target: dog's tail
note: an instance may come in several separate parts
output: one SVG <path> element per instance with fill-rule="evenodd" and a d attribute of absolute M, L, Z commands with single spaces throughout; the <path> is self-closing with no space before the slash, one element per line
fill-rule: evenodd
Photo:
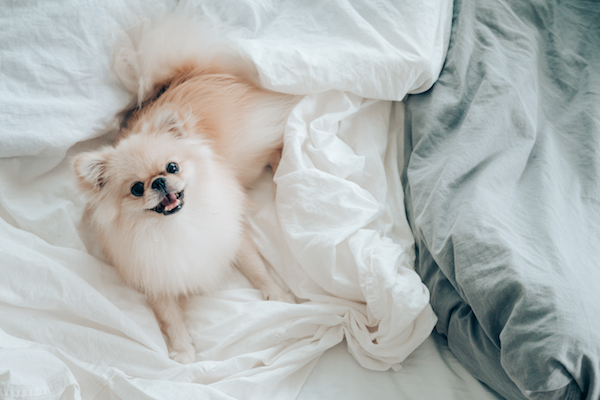
<path fill-rule="evenodd" d="M 216 69 L 220 72 L 240 76 L 255 83 L 259 80 L 254 64 L 242 54 L 233 41 L 227 39 L 227 33 L 217 28 L 208 20 L 195 19 L 175 14 L 157 23 L 144 21 L 125 34 L 118 42 L 114 52 L 113 71 L 125 88 L 136 96 L 135 102 L 138 107 L 145 101 L 157 95 L 160 90 L 168 85 L 182 67 L 192 65 Z"/>

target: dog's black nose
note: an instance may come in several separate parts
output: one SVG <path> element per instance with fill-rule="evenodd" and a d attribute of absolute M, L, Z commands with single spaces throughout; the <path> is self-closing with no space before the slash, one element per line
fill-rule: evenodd
<path fill-rule="evenodd" d="M 162 177 L 160 177 L 153 181 L 151 187 L 153 188 L 152 189 L 163 192 L 166 192 L 166 179 Z"/>

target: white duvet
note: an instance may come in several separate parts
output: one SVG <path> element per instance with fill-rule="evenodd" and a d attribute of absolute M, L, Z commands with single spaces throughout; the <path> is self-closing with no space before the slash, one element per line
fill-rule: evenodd
<path fill-rule="evenodd" d="M 171 11 L 176 4 L 168 1 L 64 1 L 20 2 L 0 1 L 0 305 L 0 398 L 71 399 L 186 399 L 294 399 L 321 353 L 346 339 L 349 353 L 364 367 L 375 370 L 398 369 L 405 358 L 428 337 L 436 321 L 426 289 L 413 270 L 413 238 L 404 216 L 403 197 L 397 166 L 403 116 L 402 100 L 406 93 L 424 91 L 436 80 L 444 59 L 449 33 L 452 5 L 450 0 L 402 1 L 189 1 L 178 5 L 228 25 L 258 68 L 263 84 L 270 89 L 306 95 L 293 112 L 287 125 L 283 158 L 275 176 L 265 175 L 253 192 L 252 231 L 264 257 L 301 302 L 296 305 L 265 301 L 240 275 L 214 296 L 194 298 L 186 314 L 197 350 L 197 363 L 185 366 L 170 360 L 159 327 L 142 294 L 125 286 L 114 269 L 103 262 L 81 223 L 83 199 L 76 191 L 68 160 L 80 151 L 109 143 L 116 125 L 115 114 L 131 100 L 110 74 L 111 45 L 119 32 L 140 17 Z"/>

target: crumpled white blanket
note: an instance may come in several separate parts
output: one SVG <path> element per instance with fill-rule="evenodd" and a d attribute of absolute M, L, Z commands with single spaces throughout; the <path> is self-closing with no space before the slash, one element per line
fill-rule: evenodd
<path fill-rule="evenodd" d="M 294 399 L 321 353 L 346 339 L 349 351 L 363 367 L 378 370 L 395 369 L 429 334 L 435 323 L 425 287 L 413 270 L 413 239 L 404 215 L 403 196 L 397 167 L 404 109 L 400 102 L 407 93 L 427 90 L 436 80 L 444 59 L 451 19 L 451 1 L 291 1 L 189 1 L 178 4 L 230 27 L 249 57 L 256 63 L 263 84 L 270 89 L 307 95 L 294 110 L 287 126 L 283 158 L 275 176 L 265 175 L 252 193 L 251 230 L 265 258 L 302 303 L 294 305 L 267 301 L 240 276 L 213 296 L 194 298 L 187 312 L 189 328 L 198 350 L 197 363 L 184 366 L 170 360 L 156 321 L 142 294 L 125 286 L 114 269 L 103 262 L 81 223 L 83 200 L 77 193 L 69 161 L 74 154 L 108 142 L 115 127 L 115 114 L 131 100 L 110 74 L 111 45 L 118 32 L 137 18 L 176 7 L 168 0 L 128 2 L 109 1 L 10 3 L 0 7 L 0 205 L 0 397 L 48 399 L 137 398 Z"/>

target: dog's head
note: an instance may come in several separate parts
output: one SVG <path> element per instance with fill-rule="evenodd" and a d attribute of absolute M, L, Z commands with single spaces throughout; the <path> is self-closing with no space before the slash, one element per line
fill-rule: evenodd
<path fill-rule="evenodd" d="M 136 124 L 137 128 L 123 137 L 115 146 L 81 154 L 74 161 L 74 169 L 80 187 L 86 192 L 91 203 L 121 218 L 145 218 L 151 216 L 168 216 L 180 212 L 184 207 L 184 197 L 186 188 L 193 179 L 197 178 L 199 161 L 198 148 L 204 146 L 190 135 L 187 127 L 175 110 L 167 109 L 155 114 L 146 122 Z"/>

